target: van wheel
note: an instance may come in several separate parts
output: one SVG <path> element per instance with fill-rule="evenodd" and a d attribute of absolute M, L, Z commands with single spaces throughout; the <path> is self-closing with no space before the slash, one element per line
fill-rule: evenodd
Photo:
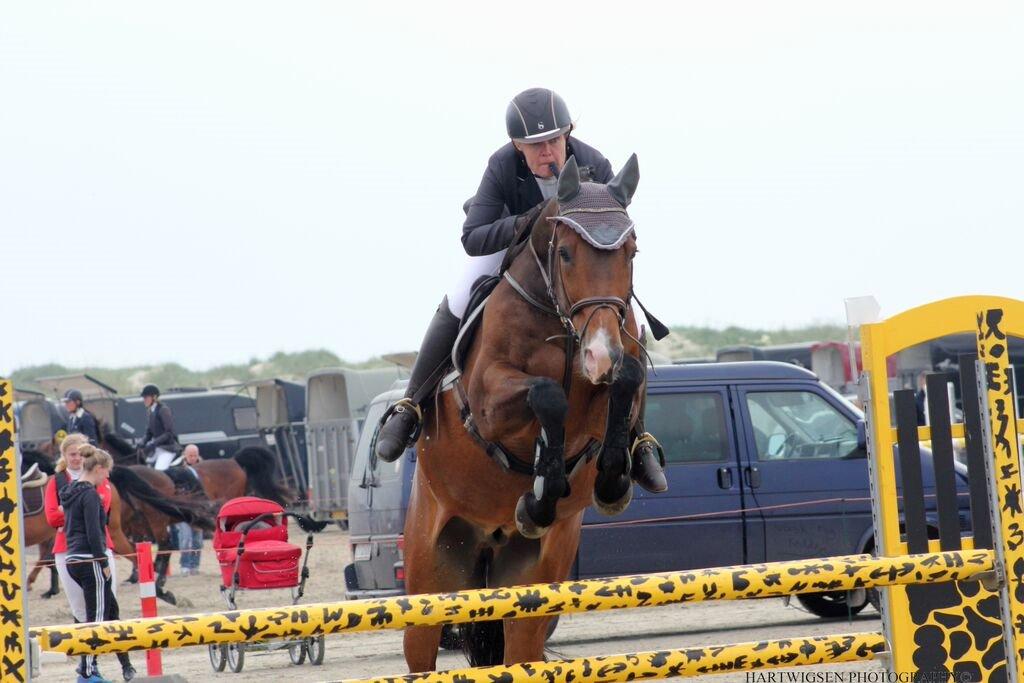
<path fill-rule="evenodd" d="M 865 608 L 869 603 L 867 591 L 863 589 L 857 589 L 850 591 L 836 591 L 832 592 L 803 594 L 797 595 L 798 601 L 809 611 L 822 618 L 843 618 L 857 614 Z"/>

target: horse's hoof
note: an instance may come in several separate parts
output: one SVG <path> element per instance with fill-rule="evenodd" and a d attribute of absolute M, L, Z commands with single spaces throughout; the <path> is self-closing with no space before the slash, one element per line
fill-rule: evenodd
<path fill-rule="evenodd" d="M 172 605 L 176 605 L 177 601 L 173 593 L 169 591 L 159 591 L 156 596 L 158 598 Z"/>
<path fill-rule="evenodd" d="M 617 501 L 609 503 L 600 500 L 595 491 L 592 497 L 593 503 L 598 512 L 606 516 L 614 516 L 623 512 L 629 505 L 633 496 L 633 488 L 631 480 L 625 494 Z"/>
<path fill-rule="evenodd" d="M 545 535 L 549 528 L 536 525 L 530 517 L 526 508 L 525 496 L 521 496 L 517 503 L 515 513 L 515 523 L 520 534 L 526 538 L 533 539 L 539 539 Z"/>

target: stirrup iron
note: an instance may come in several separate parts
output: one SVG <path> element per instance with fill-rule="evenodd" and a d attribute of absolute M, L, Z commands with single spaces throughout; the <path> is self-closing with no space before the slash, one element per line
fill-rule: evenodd
<path fill-rule="evenodd" d="M 666 462 L 663 448 L 658 440 L 653 435 L 648 432 L 644 432 L 636 438 L 630 449 L 631 460 L 635 461 L 638 450 L 646 444 L 651 444 L 655 451 L 662 467 L 664 467 Z"/>

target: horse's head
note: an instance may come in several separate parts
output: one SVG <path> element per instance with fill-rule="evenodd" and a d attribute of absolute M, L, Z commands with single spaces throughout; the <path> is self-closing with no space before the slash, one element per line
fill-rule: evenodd
<path fill-rule="evenodd" d="M 632 291 L 632 260 L 637 251 L 634 226 L 626 211 L 639 180 L 637 159 L 634 154 L 615 178 L 606 185 L 580 182 L 579 170 L 574 158 L 568 160 L 559 178 L 556 214 L 550 215 L 553 205 L 544 212 L 550 227 L 535 232 L 535 236 L 548 241 L 538 251 L 546 250 L 549 294 L 568 333 L 577 338 L 583 375 L 594 384 L 613 382 L 623 361 L 622 333 L 625 328 Z"/>

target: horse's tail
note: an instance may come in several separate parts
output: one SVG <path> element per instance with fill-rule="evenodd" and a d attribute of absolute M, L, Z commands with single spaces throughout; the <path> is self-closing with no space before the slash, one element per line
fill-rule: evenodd
<path fill-rule="evenodd" d="M 107 429 L 103 434 L 103 439 L 110 448 L 115 451 L 117 455 L 126 457 L 136 455 L 136 448 L 123 438 L 111 429 Z"/>
<path fill-rule="evenodd" d="M 284 506 L 291 504 L 297 497 L 293 491 L 278 480 L 277 475 L 277 461 L 273 453 L 263 447 L 251 446 L 240 449 L 233 458 L 245 472 L 247 477 L 247 488 L 260 497 L 272 500 Z"/>
<path fill-rule="evenodd" d="M 471 667 L 499 665 L 504 662 L 504 623 L 500 620 L 459 624 L 459 634 L 462 640 L 463 651 L 468 660 Z"/>
<path fill-rule="evenodd" d="M 159 493 L 146 481 L 128 467 L 113 467 L 110 472 L 110 481 L 117 489 L 122 498 L 126 500 L 132 498 L 157 510 L 178 522 L 186 522 L 191 526 L 212 531 L 215 527 L 215 522 L 206 505 L 198 501 L 189 500 L 174 496 L 169 498 Z"/>
<path fill-rule="evenodd" d="M 462 643 L 462 649 L 471 667 L 499 665 L 504 662 L 504 624 L 502 620 L 489 621 L 460 624 L 458 632 Z M 493 554 L 485 553 L 478 562 L 475 573 L 483 586 L 485 576 L 490 573 L 489 566 L 493 560 Z"/>

